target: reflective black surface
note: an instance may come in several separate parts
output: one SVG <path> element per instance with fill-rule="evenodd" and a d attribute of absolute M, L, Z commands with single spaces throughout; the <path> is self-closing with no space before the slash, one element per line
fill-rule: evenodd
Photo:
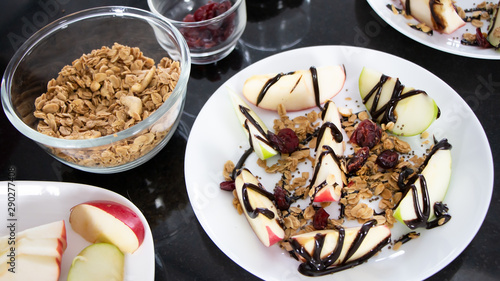
<path fill-rule="evenodd" d="M 437 51 L 412 40 L 399 33 L 383 21 L 364 0 L 311 0 L 311 2 L 299 0 L 247 0 L 248 18 L 247 28 L 236 48 L 228 57 L 217 63 L 203 66 L 193 66 L 188 88 L 185 110 L 178 130 L 166 147 L 155 157 L 145 164 L 128 172 L 109 175 L 100 175 L 83 172 L 70 168 L 53 159 L 34 143 L 16 131 L 2 112 L 0 116 L 0 180 L 7 180 L 8 167 L 15 166 L 17 170 L 17 180 L 34 180 L 76 182 L 98 186 L 115 191 L 127 197 L 141 209 L 152 227 L 156 252 L 156 280 L 256 280 L 257 278 L 234 263 L 213 244 L 196 219 L 187 196 L 184 179 L 184 153 L 190 129 L 198 113 L 214 91 L 228 79 L 247 66 L 259 60 L 282 51 L 308 46 L 321 45 L 349 45 L 369 48 L 391 53 L 420 65 L 441 78 L 461 95 L 481 121 L 490 142 L 494 159 L 497 165 L 500 149 L 496 147 L 500 140 L 498 121 L 500 104 L 500 61 L 483 60 L 461 57 Z M 9 0 L 0 2 L 0 69 L 2 73 L 18 46 L 35 31 L 57 18 L 85 8 L 109 5 L 124 5 L 148 9 L 146 1 L 78 0 Z M 490 209 L 481 229 L 475 238 L 460 256 L 428 280 L 497 280 L 500 273 L 500 218 L 500 198 L 497 185 L 495 185 Z"/>

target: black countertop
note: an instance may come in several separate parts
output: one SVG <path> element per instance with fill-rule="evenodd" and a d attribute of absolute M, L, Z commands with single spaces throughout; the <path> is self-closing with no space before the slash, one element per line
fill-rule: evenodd
<path fill-rule="evenodd" d="M 184 154 L 190 129 L 197 115 L 213 92 L 228 79 L 248 65 L 281 51 L 302 47 L 320 45 L 346 45 L 364 47 L 390 53 L 420 65 L 439 77 L 452 87 L 467 102 L 479 119 L 489 139 L 495 164 L 498 163 L 500 150 L 495 145 L 500 142 L 498 119 L 500 84 L 499 61 L 468 58 L 445 53 L 423 45 L 401 34 L 383 21 L 364 0 L 316 0 L 312 1 L 282 0 L 282 10 L 258 10 L 248 5 L 249 24 L 235 50 L 226 58 L 214 64 L 193 67 L 188 85 L 187 100 L 179 128 L 165 148 L 151 160 L 139 167 L 127 172 L 108 175 L 92 174 L 73 169 L 55 160 L 33 142 L 19 133 L 9 122 L 3 112 L 0 116 L 0 180 L 7 180 L 9 166 L 15 166 L 17 171 L 16 180 L 28 180 L 74 182 L 98 186 L 112 190 L 124 195 L 141 209 L 149 222 L 153 233 L 156 252 L 156 280 L 256 280 L 257 278 L 230 260 L 210 239 L 197 221 L 187 195 L 184 178 Z M 110 5 L 122 5 L 148 9 L 146 0 L 92 0 L 88 1 L 66 0 L 8 0 L 0 2 L 0 69 L 2 73 L 16 49 L 25 39 L 42 26 L 60 17 L 85 8 Z M 500 230 L 500 195 L 495 184 L 489 211 L 481 228 L 472 242 L 454 261 L 428 280 L 497 280 L 500 275 L 500 245 L 498 241 Z M 306 19 L 310 24 L 308 30 L 293 26 L 272 41 L 263 38 L 260 28 L 269 29 L 275 26 L 276 19 L 291 11 L 294 5 L 308 5 L 309 14 Z M 155 200 L 161 196 L 166 203 L 159 207 L 155 207 Z"/>

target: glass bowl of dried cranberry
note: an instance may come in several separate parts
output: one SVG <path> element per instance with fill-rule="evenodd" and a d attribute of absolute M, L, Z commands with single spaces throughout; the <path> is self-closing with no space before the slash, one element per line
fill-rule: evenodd
<path fill-rule="evenodd" d="M 246 7 L 245 0 L 148 0 L 149 7 L 152 12 L 164 18 L 173 24 L 183 35 L 187 43 L 190 50 L 191 60 L 193 64 L 207 64 L 215 62 L 224 58 L 234 49 L 246 26 Z"/>

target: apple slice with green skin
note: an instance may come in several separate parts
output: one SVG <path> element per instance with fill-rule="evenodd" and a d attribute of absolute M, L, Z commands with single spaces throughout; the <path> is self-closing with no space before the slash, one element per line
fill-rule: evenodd
<path fill-rule="evenodd" d="M 231 100 L 237 116 L 249 140 L 251 146 L 258 157 L 263 160 L 267 159 L 274 156 L 278 154 L 278 151 L 273 148 L 270 144 L 270 142 L 267 137 L 268 130 L 264 123 L 252 109 L 238 96 L 234 92 L 230 92 Z"/>
<path fill-rule="evenodd" d="M 97 243 L 86 247 L 74 258 L 68 274 L 68 281 L 119 281 L 124 279 L 124 267 L 125 259 L 124 255 L 115 245 L 107 243 Z"/>
<path fill-rule="evenodd" d="M 235 188 L 244 213 L 250 225 L 261 242 L 267 247 L 268 247 L 282 240 L 285 234 L 283 229 L 280 224 L 279 220 L 280 220 L 277 209 L 272 200 L 273 195 L 265 190 L 255 176 L 248 169 L 241 169 L 238 174 L 235 180 Z"/>
<path fill-rule="evenodd" d="M 360 264 L 374 255 L 390 242 L 391 236 L 391 230 L 385 225 L 376 225 L 376 221 L 372 220 L 367 222 L 361 226 L 357 227 L 321 230 L 296 235 L 291 237 L 291 245 L 296 256 L 303 263 L 299 268 L 300 272 L 308 276 L 316 276 L 328 274 Z"/>
<path fill-rule="evenodd" d="M 344 85 L 346 77 L 345 70 L 342 65 L 330 65 L 316 68 L 312 67 L 306 70 L 299 70 L 285 74 L 281 73 L 278 74 L 274 73 L 259 75 L 253 75 L 245 81 L 243 88 L 243 95 L 249 102 L 261 108 L 272 110 L 276 110 L 280 104 L 283 104 L 288 111 L 298 111 L 314 107 L 332 98 L 341 91 Z"/>
<path fill-rule="evenodd" d="M 359 78 L 359 89 L 361 98 L 372 118 L 381 124 L 394 123 L 394 128 L 390 131 L 394 134 L 402 136 L 411 136 L 419 134 L 425 131 L 439 116 L 440 112 L 438 106 L 432 98 L 423 91 L 404 86 L 400 82 L 398 78 L 390 77 L 380 72 L 364 67 Z"/>
<path fill-rule="evenodd" d="M 425 166 L 420 174 L 421 176 L 417 178 L 401 200 L 394 213 L 395 218 L 406 225 L 411 229 L 422 227 L 430 228 L 431 222 L 436 219 L 435 210 L 435 204 L 444 200 L 451 179 L 452 167 L 451 147 L 446 140 L 443 140 L 436 144 L 426 160 Z M 424 214 L 426 209 L 428 209 L 428 214 Z"/>
<path fill-rule="evenodd" d="M 104 242 L 110 243 L 116 245 L 123 253 L 132 253 L 137 250 L 144 241 L 145 231 L 144 226 L 139 216 L 132 210 L 126 206 L 116 202 L 105 200 L 95 200 L 76 205 L 71 210 L 69 221 L 74 231 L 79 234 L 85 239 L 91 243 Z"/>
<path fill-rule="evenodd" d="M 438 0 L 434 1 L 424 0 L 400 0 L 407 14 L 412 16 L 420 22 L 424 23 L 429 27 L 438 32 L 446 34 L 452 33 L 456 30 L 465 25 L 464 21 L 458 14 L 452 0 Z"/>
<path fill-rule="evenodd" d="M 311 183 L 311 188 L 317 189 L 314 195 L 313 202 L 332 202 L 340 199 L 344 176 L 339 164 L 338 158 L 344 154 L 345 145 L 341 130 L 340 115 L 337 107 L 333 101 L 328 101 L 325 105 L 322 117 L 323 124 L 319 131 L 318 138 L 318 142 L 316 148 L 316 154 L 315 169 Z"/>
<path fill-rule="evenodd" d="M 27 255 L 16 255 L 15 266 L 15 273 L 8 270 L 11 268 L 8 262 L 0 264 L 0 281 L 24 281 L 28 280 L 45 281 L 58 281 L 60 276 L 61 267 L 60 260 L 55 257 L 49 256 Z"/>
<path fill-rule="evenodd" d="M 500 19 L 499 15 L 500 7 L 500 1 L 496 8 L 495 8 L 491 18 L 490 24 L 488 29 L 487 38 L 488 41 L 493 47 L 498 48 L 500 47 Z"/>

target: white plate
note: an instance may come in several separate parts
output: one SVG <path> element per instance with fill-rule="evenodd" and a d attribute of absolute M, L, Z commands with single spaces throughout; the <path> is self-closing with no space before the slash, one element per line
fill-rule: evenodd
<path fill-rule="evenodd" d="M 81 184 L 57 182 L 21 181 L 13 181 L 17 190 L 15 203 L 17 223 L 16 232 L 36 226 L 60 220 L 65 220 L 68 245 L 63 255 L 60 280 L 66 280 L 73 258 L 90 243 L 86 241 L 78 234 L 73 231 L 69 223 L 70 208 L 80 203 L 92 200 L 109 200 L 117 202 L 129 207 L 140 217 L 145 229 L 145 236 L 143 244 L 132 254 L 126 254 L 125 265 L 125 280 L 129 281 L 140 280 L 154 280 L 155 266 L 154 248 L 152 234 L 148 224 L 144 216 L 136 206 L 124 197 L 112 191 L 97 187 Z M 0 182 L 0 198 L 6 198 L 8 182 Z M 6 228 L 2 227 L 0 236 L 7 235 Z M 5 205 L 0 208 L 7 210 L 7 199 L 2 199 Z M 7 212 L 3 212 L 4 222 L 7 223 Z"/>
<path fill-rule="evenodd" d="M 225 161 L 230 160 L 236 163 L 242 153 L 248 146 L 248 142 L 232 107 L 226 87 L 234 89 L 240 94 L 243 83 L 249 76 L 256 74 L 285 72 L 330 64 L 345 64 L 347 76 L 344 88 L 333 100 L 340 106 L 355 106 L 360 99 L 358 89 L 358 77 L 363 66 L 377 69 L 388 75 L 399 77 L 407 85 L 426 90 L 435 100 L 440 107 L 442 115 L 427 131 L 438 138 L 447 137 L 452 146 L 453 170 L 451 184 L 445 202 L 449 205 L 452 220 L 444 226 L 430 230 L 421 230 L 423 235 L 418 239 L 406 244 L 397 251 L 386 249 L 365 264 L 335 274 L 335 280 L 422 280 L 440 270 L 461 253 L 474 237 L 484 219 L 491 199 L 493 184 L 493 164 L 491 152 L 485 133 L 473 112 L 456 92 L 433 74 L 410 62 L 386 53 L 356 47 L 334 46 L 321 46 L 293 50 L 269 57 L 246 68 L 234 76 L 215 92 L 202 109 L 193 126 L 187 145 L 185 161 L 185 176 L 188 194 L 196 215 L 204 229 L 218 247 L 235 262 L 248 271 L 265 280 L 299 280 L 308 279 L 296 271 L 299 263 L 276 245 L 267 248 L 261 244 L 243 215 L 238 215 L 232 204 L 232 193 L 219 189 L 219 183 L 223 181 L 222 170 Z M 255 174 L 262 177 L 262 183 L 269 191 L 274 188 L 273 182 L 255 165 L 256 156 L 252 154 L 245 164 Z M 277 117 L 276 113 L 252 107 L 268 127 L 272 129 L 272 120 Z M 392 232 L 409 232 L 398 223 Z M 331 280 L 330 275 L 317 280 Z M 358 102 L 359 110 L 365 109 Z M 345 97 L 351 97 L 352 101 L 346 101 Z"/>
<path fill-rule="evenodd" d="M 379 16 L 396 30 L 414 40 L 430 47 L 453 54 L 467 57 L 476 58 L 498 60 L 500 59 L 500 51 L 495 51 L 493 48 L 485 49 L 475 46 L 467 46 L 461 44 L 462 35 L 467 32 L 475 34 L 476 28 L 470 23 L 468 23 L 451 34 L 441 34 L 435 31 L 431 37 L 423 32 L 416 30 L 407 25 L 409 22 L 417 24 L 417 20 L 409 20 L 400 15 L 396 15 L 385 6 L 392 3 L 397 7 L 402 7 L 399 0 L 366 0 Z M 457 6 L 467 9 L 472 8 L 479 2 L 472 0 L 456 0 Z M 487 23 L 482 28 L 484 33 L 487 29 Z"/>

